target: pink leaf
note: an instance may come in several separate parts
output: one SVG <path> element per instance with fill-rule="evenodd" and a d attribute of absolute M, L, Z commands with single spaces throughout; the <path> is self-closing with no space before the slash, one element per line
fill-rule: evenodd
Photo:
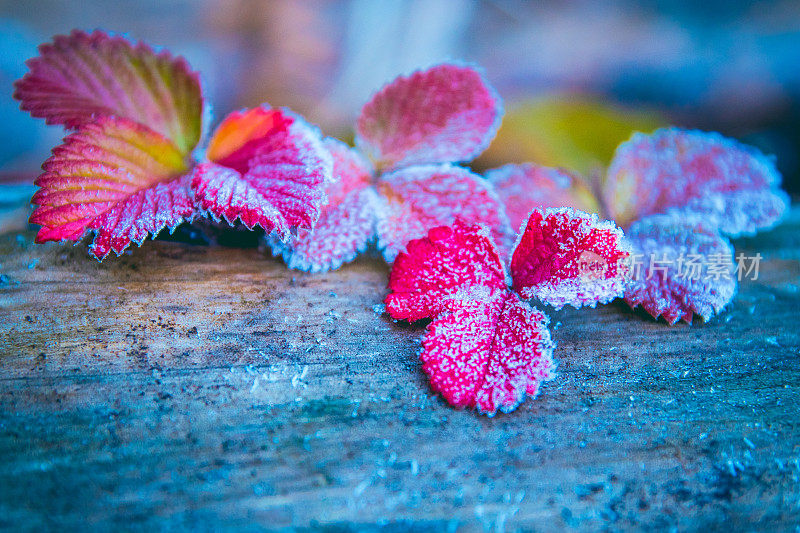
<path fill-rule="evenodd" d="M 396 168 L 413 164 L 470 161 L 484 150 L 496 132 L 501 118 L 501 104 L 499 98 L 478 72 L 470 67 L 449 64 L 444 64 L 403 77 L 399 77 L 379 91 L 363 108 L 357 124 L 357 145 L 376 162 L 380 168 Z"/>
<path fill-rule="evenodd" d="M 504 267 L 487 229 L 480 226 L 470 226 L 456 220 L 452 228 L 446 226 L 430 229 L 427 237 L 410 241 L 405 252 L 399 254 L 390 275 L 389 288 L 391 292 L 385 299 L 387 312 L 394 318 L 412 321 L 433 317 L 462 301 L 489 300 L 499 293 L 507 291 Z"/>
<path fill-rule="evenodd" d="M 52 43 L 40 46 L 40 56 L 29 61 L 30 72 L 16 83 L 14 97 L 22 102 L 22 108 L 36 117 L 45 118 L 48 124 L 62 124 L 69 128 L 76 128 L 101 116 L 114 116 L 131 120 L 142 124 L 172 141 L 182 154 L 187 155 L 198 143 L 201 137 L 203 101 L 198 75 L 192 71 L 183 58 L 176 58 L 165 51 L 157 53 L 143 43 L 133 45 L 122 37 L 111 37 L 99 30 L 89 34 L 74 30 L 69 36 L 56 36 Z"/>
<path fill-rule="evenodd" d="M 482 413 L 492 416 L 498 411 L 511 412 L 523 401 L 526 394 L 533 396 L 537 393 L 540 384 L 551 377 L 553 344 L 547 327 L 548 319 L 541 311 L 533 309 L 507 290 L 490 299 L 466 302 L 434 319 L 428 327 L 423 340 L 421 356 L 424 371 L 429 376 L 432 388 L 443 395 L 450 404 L 457 407 L 475 407 Z"/>
<path fill-rule="evenodd" d="M 439 226 L 453 224 L 457 218 L 468 224 L 482 223 L 491 228 L 493 236 L 504 252 L 507 236 L 510 232 L 508 222 L 498 198 L 486 180 L 464 168 L 448 164 L 410 167 L 384 175 L 378 180 L 377 190 L 386 201 L 386 211 L 377 224 L 378 245 L 387 261 L 391 263 L 410 240 L 423 237 L 429 229 Z"/>
<path fill-rule="evenodd" d="M 694 313 L 707 320 L 720 311 L 731 301 L 736 291 L 737 282 L 732 271 L 733 249 L 727 240 L 712 228 L 708 228 L 703 220 L 667 215 L 653 215 L 634 223 L 626 234 L 635 249 L 632 258 L 632 277 L 624 298 L 631 307 L 641 306 L 655 318 L 663 316 L 668 323 L 673 324 L 681 319 L 691 324 Z"/>
<path fill-rule="evenodd" d="M 599 212 L 599 207 L 591 191 L 579 178 L 564 170 L 528 163 L 526 164 L 510 164 L 487 172 L 486 177 L 493 184 L 509 218 L 511 227 L 515 231 L 521 230 L 521 225 L 526 221 L 532 209 L 567 207 L 588 212 Z"/>
<path fill-rule="evenodd" d="M 776 222 L 785 210 L 788 203 L 787 195 L 779 190 L 780 176 L 772 160 L 755 149 L 713 133 L 672 129 L 660 129 L 651 135 L 635 134 L 631 140 L 619 146 L 609 169 L 604 189 L 605 200 L 615 219 L 624 227 L 646 215 L 676 211 L 701 215 L 708 228 L 716 228 L 729 235 L 751 234 Z"/>
<path fill-rule="evenodd" d="M 593 306 L 597 303 L 606 303 L 621 295 L 629 273 L 626 262 L 629 252 L 622 241 L 622 231 L 611 222 L 598 220 L 597 216 L 565 208 L 561 209 L 534 210 L 531 214 L 511 259 L 510 271 L 515 289 L 525 298 L 536 298 L 559 309 L 568 304 L 577 308 L 586 305 Z"/>
<path fill-rule="evenodd" d="M 194 210 L 188 188 L 188 180 L 183 177 L 188 171 L 187 161 L 173 143 L 162 136 L 134 122 L 122 118 L 98 117 L 94 122 L 83 125 L 74 133 L 65 138 L 64 143 L 53 150 L 53 156 L 43 164 L 44 173 L 34 182 L 41 187 L 31 201 L 38 206 L 31 217 L 31 222 L 43 226 L 37 236 L 37 242 L 52 240 L 80 240 L 87 230 L 95 230 L 97 235 L 91 248 L 93 254 L 101 260 L 112 250 L 119 254 L 132 242 L 139 244 L 150 234 L 155 234 L 166 227 L 172 229 L 185 220 L 191 220 Z"/>
<path fill-rule="evenodd" d="M 282 115 L 280 111 L 274 111 L 273 120 L 267 128 L 256 127 L 250 130 L 252 137 L 236 138 L 214 154 L 220 154 L 219 162 L 199 164 L 194 171 L 192 185 L 198 205 L 217 219 L 225 219 L 231 224 L 238 218 L 248 228 L 258 225 L 269 231 L 276 230 L 283 239 L 287 238 L 290 230 L 296 227 L 311 228 L 319 217 L 321 208 L 325 201 L 325 187 L 331 179 L 331 161 L 329 153 L 323 148 L 317 132 L 299 119 Z M 210 143 L 211 147 L 219 146 L 216 135 L 227 136 L 230 131 L 246 126 L 238 113 L 222 123 Z M 245 118 L 259 122 L 264 117 L 261 113 L 251 113 Z M 246 162 L 241 153 L 248 155 Z"/>
<path fill-rule="evenodd" d="M 371 187 L 372 169 L 368 162 L 356 151 L 339 141 L 328 138 L 325 143 L 333 158 L 333 169 L 334 181 L 326 188 L 329 203 L 322 208 L 320 217 L 312 230 L 300 233 L 285 243 L 276 238 L 269 238 L 268 242 L 276 255 L 283 255 L 289 267 L 314 272 L 334 269 L 354 259 L 374 237 L 376 219 L 381 203 L 375 190 Z"/>

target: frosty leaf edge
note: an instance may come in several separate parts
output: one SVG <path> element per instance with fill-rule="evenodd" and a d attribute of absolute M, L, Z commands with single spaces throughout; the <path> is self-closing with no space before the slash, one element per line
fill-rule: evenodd
<path fill-rule="evenodd" d="M 154 235 L 164 228 L 174 229 L 179 223 L 193 219 L 194 211 L 186 180 L 181 179 L 188 169 L 188 164 L 171 142 L 157 133 L 129 120 L 106 117 L 100 117 L 93 122 L 85 124 L 66 137 L 63 144 L 54 148 L 53 154 L 43 165 L 44 173 L 34 181 L 40 188 L 30 201 L 38 206 L 29 220 L 42 226 L 36 239 L 39 243 L 51 240 L 81 240 L 87 231 L 92 230 L 96 235 L 90 252 L 101 260 L 112 250 L 119 254 L 132 242 L 139 244 L 149 235 Z"/>
<path fill-rule="evenodd" d="M 319 130 L 287 110 L 275 109 L 262 106 L 230 114 L 218 127 L 210 142 L 209 161 L 202 163 L 195 168 L 192 179 L 195 200 L 199 209 L 216 220 L 224 219 L 232 226 L 238 219 L 249 229 L 259 225 L 268 233 L 275 230 L 282 241 L 287 240 L 293 227 L 311 229 L 318 220 L 322 206 L 327 203 L 326 186 L 333 180 L 331 155 L 323 146 Z"/>
<path fill-rule="evenodd" d="M 142 41 L 132 42 L 123 36 L 111 35 L 99 30 L 89 33 L 74 29 L 69 35 L 56 35 L 51 42 L 39 46 L 39 55 L 26 61 L 30 71 L 14 84 L 14 98 L 21 101 L 21 108 L 35 117 L 44 118 L 47 124 L 62 124 L 71 130 L 93 120 L 98 116 L 114 116 L 140 122 L 171 140 L 181 152 L 188 155 L 202 138 L 204 117 L 202 87 L 199 74 L 192 70 L 184 58 L 163 50 L 158 52 Z"/>
<path fill-rule="evenodd" d="M 416 164 L 470 161 L 482 152 L 495 136 L 503 116 L 502 100 L 486 79 L 481 68 L 467 63 L 447 62 L 419 69 L 407 75 L 398 76 L 376 91 L 363 107 L 356 123 L 356 145 L 375 162 L 379 170 L 391 170 Z"/>

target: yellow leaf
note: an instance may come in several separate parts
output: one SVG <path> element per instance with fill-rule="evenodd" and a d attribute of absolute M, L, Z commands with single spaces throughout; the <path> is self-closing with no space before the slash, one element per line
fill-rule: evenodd
<path fill-rule="evenodd" d="M 651 111 L 636 111 L 607 105 L 589 96 L 562 95 L 529 100 L 510 107 L 504 119 L 497 136 L 488 149 L 477 162 L 478 167 L 489 168 L 508 163 L 534 162 L 542 165 L 565 168 L 576 172 L 587 178 L 601 174 L 608 165 L 617 146 L 629 138 L 634 131 L 650 132 L 666 124 L 666 119 Z"/>

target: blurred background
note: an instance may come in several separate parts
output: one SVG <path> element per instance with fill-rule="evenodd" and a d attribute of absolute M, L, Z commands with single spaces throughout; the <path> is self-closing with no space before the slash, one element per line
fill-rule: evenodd
<path fill-rule="evenodd" d="M 325 133 L 349 139 L 358 110 L 374 90 L 397 75 L 449 58 L 479 63 L 506 103 L 506 116 L 498 138 L 475 165 L 480 169 L 512 161 L 532 160 L 593 173 L 604 166 L 615 146 L 635 129 L 650 130 L 665 123 L 721 131 L 776 155 L 787 188 L 797 199 L 800 178 L 800 1 L 695 0 L 635 1 L 345 0 L 145 0 L 134 1 L 68 0 L 0 1 L 0 137 L 0 175 L 5 182 L 32 179 L 62 132 L 22 113 L 11 97 L 13 81 L 25 74 L 24 60 L 36 54 L 36 45 L 73 28 L 110 30 L 182 53 L 203 76 L 217 119 L 232 109 L 263 103 L 291 107 L 322 127 Z"/>

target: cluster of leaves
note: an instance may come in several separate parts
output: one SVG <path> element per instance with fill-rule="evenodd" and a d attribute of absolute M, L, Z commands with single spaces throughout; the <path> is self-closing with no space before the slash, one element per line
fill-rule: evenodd
<path fill-rule="evenodd" d="M 499 410 L 508 412 L 516 408 L 527 394 L 534 395 L 542 381 L 551 378 L 553 348 L 546 315 L 523 300 L 534 298 L 558 308 L 567 305 L 578 307 L 608 302 L 621 294 L 627 275 L 629 253 L 622 241 L 622 232 L 612 223 L 598 220 L 596 216 L 565 208 L 533 212 L 525 224 L 522 234 L 512 253 L 508 272 L 487 226 L 457 223 L 432 229 L 425 238 L 411 241 L 395 262 L 390 278 L 386 309 L 393 318 L 413 321 L 432 317 L 423 340 L 421 359 L 433 387 L 453 405 L 474 407 L 486 414 L 493 415 Z M 605 268 L 590 275 L 580 268 L 581 260 L 589 255 Z"/>
<path fill-rule="evenodd" d="M 788 196 L 779 189 L 780 176 L 772 160 L 754 149 L 714 133 L 665 128 L 648 135 L 639 133 L 617 147 L 606 173 L 593 181 L 560 169 L 528 165 L 510 165 L 488 172 L 487 176 L 502 199 L 512 223 L 519 224 L 531 209 L 564 206 L 599 213 L 623 228 L 633 253 L 641 260 L 641 270 L 632 275 L 623 296 L 631 307 L 641 306 L 655 318 L 662 316 L 670 325 L 682 320 L 690 323 L 696 314 L 707 321 L 731 301 L 736 291 L 736 276 L 690 276 L 682 269 L 681 258 L 702 257 L 709 263 L 714 255 L 733 265 L 733 249 L 727 238 L 752 234 L 776 224 L 788 206 Z"/>
<path fill-rule="evenodd" d="M 89 251 L 100 260 L 113 251 L 119 254 L 133 242 L 139 244 L 147 237 L 202 215 L 241 221 L 250 228 L 256 224 L 287 238 L 292 227 L 313 225 L 325 200 L 324 186 L 332 180 L 332 163 L 316 130 L 291 113 L 266 106 L 234 114 L 223 120 L 210 140 L 201 165 L 196 162 L 208 112 L 197 74 L 180 58 L 100 32 L 90 34 L 75 31 L 40 47 L 40 55 L 27 63 L 31 71 L 16 83 L 15 96 L 32 115 L 73 130 L 43 166 L 44 172 L 35 182 L 40 188 L 31 201 L 37 205 L 30 222 L 42 225 L 36 241 L 79 240 L 90 230 L 96 234 Z"/>
<path fill-rule="evenodd" d="M 31 221 L 42 226 L 36 240 L 81 240 L 88 231 L 96 234 L 89 251 L 99 259 L 201 215 L 266 229 L 268 245 L 292 267 L 316 272 L 340 267 L 374 242 L 388 263 L 394 262 L 386 305 L 392 318 L 409 320 L 432 319 L 425 335 L 421 357 L 432 384 L 453 405 L 474 407 L 489 415 L 513 409 L 551 375 L 553 346 L 544 314 L 523 300 L 534 298 L 555 307 L 597 305 L 620 296 L 671 323 L 698 314 L 707 319 L 732 299 L 736 281 L 687 280 L 670 270 L 666 276 L 630 276 L 630 254 L 733 253 L 724 235 L 750 233 L 774 223 L 787 205 L 773 163 L 758 152 L 713 134 L 669 129 L 638 135 L 618 147 L 606 175 L 592 182 L 562 170 L 529 164 L 504 166 L 481 176 L 458 164 L 477 157 L 495 136 L 503 112 L 499 98 L 476 69 L 456 64 L 440 65 L 393 80 L 366 103 L 356 124 L 356 149 L 327 137 L 290 111 L 262 106 L 229 114 L 204 144 L 208 113 L 197 74 L 181 58 L 99 32 L 88 34 L 76 31 L 41 47 L 40 56 L 29 61 L 30 72 L 17 83 L 15 96 L 31 114 L 72 130 L 43 166 Z M 586 260 L 602 268 L 585 271 Z"/>

